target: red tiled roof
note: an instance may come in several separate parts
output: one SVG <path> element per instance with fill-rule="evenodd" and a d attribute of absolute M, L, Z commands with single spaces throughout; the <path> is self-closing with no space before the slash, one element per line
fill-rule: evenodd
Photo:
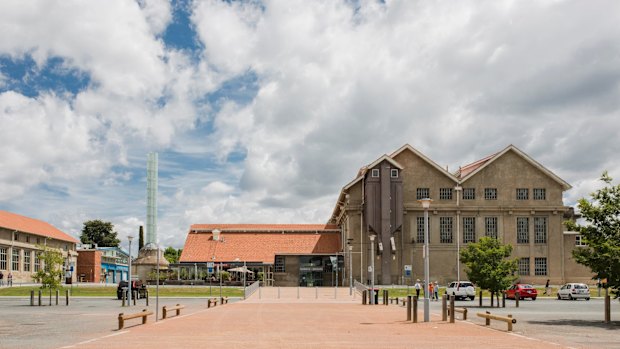
<path fill-rule="evenodd" d="M 190 231 L 188 235 L 179 262 L 231 262 L 237 259 L 241 261 L 274 264 L 275 254 L 330 254 L 337 253 L 341 247 L 340 234 L 336 232 L 306 233 L 297 232 L 289 233 L 273 232 L 227 233 L 223 231 L 220 235 L 220 241 L 214 241 L 211 233 L 194 233 Z"/>
<path fill-rule="evenodd" d="M 476 161 L 472 163 L 465 165 L 461 167 L 460 168 L 456 175 L 459 179 L 462 179 L 482 166 L 498 154 L 496 153 Z"/>
<path fill-rule="evenodd" d="M 228 231 L 251 232 L 296 231 L 305 231 L 310 232 L 332 230 L 339 230 L 338 225 L 322 224 L 195 224 L 190 227 L 190 231 L 196 230 L 201 231 L 209 231 L 217 229 L 223 232 Z"/>
<path fill-rule="evenodd" d="M 76 239 L 56 228 L 50 224 L 39 220 L 16 214 L 0 210 L 0 227 L 21 232 L 35 234 L 44 237 L 49 237 L 58 240 L 75 243 L 79 243 Z"/>

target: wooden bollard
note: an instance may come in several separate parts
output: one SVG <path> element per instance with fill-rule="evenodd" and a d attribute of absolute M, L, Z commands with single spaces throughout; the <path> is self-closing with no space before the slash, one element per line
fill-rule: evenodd
<path fill-rule="evenodd" d="M 413 317 L 412 321 L 413 323 L 417 323 L 418 321 L 418 297 L 413 297 L 413 307 L 412 311 L 413 313 Z"/>
<path fill-rule="evenodd" d="M 409 295 L 407 297 L 407 321 L 412 321 L 412 297 L 413 296 Z"/>
<path fill-rule="evenodd" d="M 479 292 L 479 307 L 482 307 L 483 303 L 483 292 L 481 289 Z"/>
<path fill-rule="evenodd" d="M 388 301 L 389 293 L 387 289 L 384 289 L 383 292 L 383 304 L 387 306 L 388 305 Z"/>
<path fill-rule="evenodd" d="M 133 305 L 135 306 L 136 304 L 137 292 L 132 292 L 132 297 Z"/>
<path fill-rule="evenodd" d="M 34 290 L 31 290 L 30 293 L 30 306 L 34 306 Z"/>
<path fill-rule="evenodd" d="M 41 306 L 42 304 L 42 291 L 43 290 L 39 289 L 38 294 L 38 306 Z"/>
<path fill-rule="evenodd" d="M 125 307 L 126 305 L 126 296 L 127 296 L 126 292 L 122 292 L 122 307 Z"/>
<path fill-rule="evenodd" d="M 516 292 L 515 295 L 515 305 L 518 309 L 519 305 L 520 296 L 519 292 Z"/>
<path fill-rule="evenodd" d="M 610 296 L 607 294 L 606 294 L 604 300 L 604 322 L 606 323 L 610 323 L 611 321 L 611 317 L 610 300 Z M 607 293 L 607 289 L 606 292 Z"/>
<path fill-rule="evenodd" d="M 119 330 L 123 328 L 124 328 L 124 313 L 119 313 L 118 318 L 119 326 Z"/>
<path fill-rule="evenodd" d="M 490 320 L 492 320 L 488 317 L 486 317 L 485 320 L 485 324 L 486 326 L 490 326 Z M 488 311 L 484 312 L 489 315 L 490 315 L 490 312 Z"/>
<path fill-rule="evenodd" d="M 364 290 L 362 293 L 362 304 L 365 305 L 367 304 L 367 290 Z"/>
<path fill-rule="evenodd" d="M 505 292 L 502 292 L 502 307 L 505 308 L 506 295 Z"/>
<path fill-rule="evenodd" d="M 447 321 L 447 296 L 445 293 L 442 297 L 442 321 Z"/>
<path fill-rule="evenodd" d="M 508 327 L 508 331 L 511 332 L 512 332 L 513 328 L 513 321 L 509 322 L 507 322 L 508 326 L 506 327 Z M 512 315 L 510 314 L 507 315 L 508 318 L 512 318 Z"/>
<path fill-rule="evenodd" d="M 70 305 L 69 304 L 69 296 L 70 294 L 69 289 L 67 289 L 65 290 L 66 306 Z"/>
<path fill-rule="evenodd" d="M 451 294 L 450 299 L 449 313 L 450 317 L 450 323 L 454 323 L 455 321 L 454 308 L 454 304 L 455 296 Z"/>
<path fill-rule="evenodd" d="M 55 305 L 58 305 L 59 303 L 59 291 L 60 290 L 56 289 L 56 294 Z"/>

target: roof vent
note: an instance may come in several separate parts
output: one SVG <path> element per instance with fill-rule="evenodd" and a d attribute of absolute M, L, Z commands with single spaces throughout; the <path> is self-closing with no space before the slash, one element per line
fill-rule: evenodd
<path fill-rule="evenodd" d="M 220 235 L 221 231 L 217 229 L 216 229 L 212 231 L 213 236 L 213 240 L 215 241 L 219 241 L 220 239 Z"/>

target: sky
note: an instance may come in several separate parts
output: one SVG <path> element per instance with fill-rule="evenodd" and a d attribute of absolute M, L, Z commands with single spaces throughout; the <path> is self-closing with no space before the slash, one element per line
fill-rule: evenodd
<path fill-rule="evenodd" d="M 146 154 L 159 153 L 158 236 L 162 245 L 182 248 L 191 223 L 327 223 L 341 188 L 354 178 L 359 168 L 407 143 L 451 171 L 513 144 L 572 185 L 563 198 L 569 206 L 599 187 L 603 170 L 620 179 L 620 2 L 612 0 L 461 1 L 367 0 L 207 1 L 123 0 L 92 1 L 8 0 L 0 1 L 0 209 L 46 221 L 77 238 L 86 220 L 98 219 L 113 222 L 123 247 L 146 221 Z"/>

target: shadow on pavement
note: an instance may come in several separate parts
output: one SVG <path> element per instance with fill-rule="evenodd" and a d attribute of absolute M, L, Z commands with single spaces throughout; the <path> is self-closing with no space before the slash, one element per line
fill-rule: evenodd
<path fill-rule="evenodd" d="M 548 320 L 546 321 L 527 321 L 528 324 L 537 325 L 565 326 L 588 327 L 593 327 L 610 330 L 617 330 L 620 326 L 620 321 L 612 321 L 611 323 L 607 324 L 602 321 L 597 321 L 575 320 Z"/>

